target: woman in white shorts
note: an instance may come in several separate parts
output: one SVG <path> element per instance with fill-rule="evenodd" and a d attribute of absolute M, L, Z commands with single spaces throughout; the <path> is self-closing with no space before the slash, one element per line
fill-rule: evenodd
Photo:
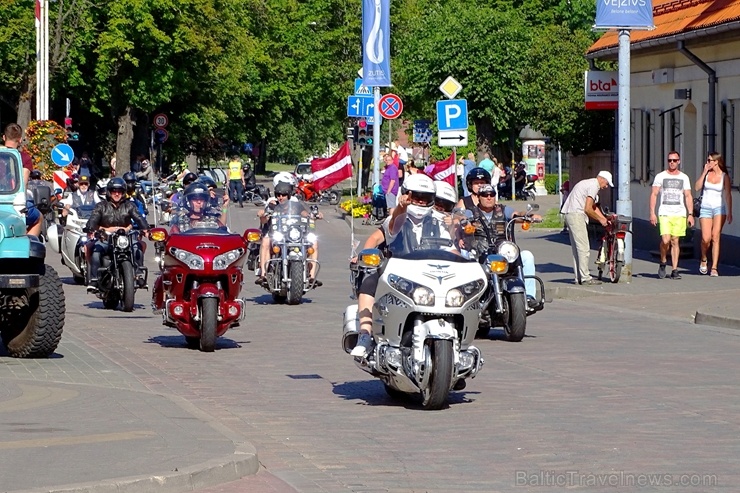
<path fill-rule="evenodd" d="M 719 276 L 717 268 L 720 251 L 720 235 L 726 220 L 728 224 L 732 222 L 732 210 L 731 181 L 721 154 L 712 152 L 708 157 L 702 173 L 695 183 L 695 191 L 703 191 L 699 219 L 702 235 L 700 273 L 705 274 L 710 272 L 710 276 L 715 277 Z M 711 244 L 712 264 L 711 271 L 707 267 L 707 253 Z"/>

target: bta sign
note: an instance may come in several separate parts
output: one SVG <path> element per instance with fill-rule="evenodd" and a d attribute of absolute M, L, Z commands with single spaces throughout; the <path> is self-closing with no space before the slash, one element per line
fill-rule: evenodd
<path fill-rule="evenodd" d="M 585 71 L 585 110 L 613 110 L 618 109 L 618 71 Z"/>

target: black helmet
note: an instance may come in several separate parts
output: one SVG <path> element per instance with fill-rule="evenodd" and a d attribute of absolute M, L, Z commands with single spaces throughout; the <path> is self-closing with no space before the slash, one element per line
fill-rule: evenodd
<path fill-rule="evenodd" d="M 242 166 L 242 169 L 247 171 L 251 170 L 251 166 L 249 162 L 245 162 Z"/>
<path fill-rule="evenodd" d="M 198 180 L 198 176 L 195 173 L 191 172 L 187 172 L 182 179 L 182 183 L 183 187 L 186 187 L 191 184 L 197 180 Z"/>
<path fill-rule="evenodd" d="M 188 209 L 192 212 L 193 211 L 192 202 L 194 200 L 200 199 L 207 203 L 210 197 L 207 187 L 203 183 L 196 181 L 187 186 L 184 191 L 184 195 Z"/>
<path fill-rule="evenodd" d="M 293 192 L 293 188 L 291 184 L 284 182 L 281 181 L 276 185 L 274 190 L 276 196 L 279 195 L 286 195 L 291 196 Z"/>
<path fill-rule="evenodd" d="M 216 188 L 217 186 L 216 182 L 211 178 L 207 176 L 203 175 L 199 177 L 197 181 L 205 186 L 209 189 L 212 188 Z"/>
<path fill-rule="evenodd" d="M 108 199 L 112 201 L 110 194 L 114 191 L 119 191 L 125 195 L 127 190 L 127 186 L 125 181 L 119 177 L 114 177 L 109 180 L 107 184 L 106 189 L 108 193 Z M 121 200 L 125 199 L 123 196 Z"/>
<path fill-rule="evenodd" d="M 30 172 L 30 179 L 39 180 L 42 178 L 42 175 L 40 171 L 36 169 L 35 169 Z"/>
<path fill-rule="evenodd" d="M 127 184 L 134 183 L 138 180 L 137 179 L 135 172 L 130 171 L 123 174 L 122 178 Z"/>
<path fill-rule="evenodd" d="M 472 182 L 475 180 L 481 180 L 485 181 L 490 185 L 492 178 L 489 172 L 483 168 L 477 167 L 469 171 L 465 179 L 466 186 L 469 192 L 472 193 Z"/>

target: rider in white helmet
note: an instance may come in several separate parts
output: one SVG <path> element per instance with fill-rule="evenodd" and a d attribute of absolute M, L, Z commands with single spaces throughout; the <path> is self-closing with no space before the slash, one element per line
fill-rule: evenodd
<path fill-rule="evenodd" d="M 405 179 L 398 199 L 398 204 L 384 224 L 384 228 L 389 249 L 392 251 L 396 240 L 403 242 L 404 238 L 398 234 L 402 231 L 409 231 L 408 226 L 404 230 L 404 225 L 408 223 L 413 234 L 421 235 L 423 224 L 430 220 L 440 228 L 440 237 L 452 238 L 448 230 L 441 220 L 433 215 L 432 210 L 436 195 L 434 181 L 428 176 L 421 174 L 412 174 Z M 365 357 L 372 349 L 374 342 L 372 335 L 372 309 L 375 298 L 375 294 L 380 273 L 375 273 L 365 277 L 358 291 L 359 334 L 357 344 L 350 354 L 354 356 Z"/>
<path fill-rule="evenodd" d="M 273 179 L 273 188 L 276 188 L 280 182 L 288 183 L 292 187 L 296 187 L 297 183 L 296 177 L 292 173 L 283 171 L 276 174 Z"/>
<path fill-rule="evenodd" d="M 434 181 L 435 189 L 434 211 L 446 217 L 450 214 L 457 204 L 457 193 L 454 187 L 446 181 Z"/>

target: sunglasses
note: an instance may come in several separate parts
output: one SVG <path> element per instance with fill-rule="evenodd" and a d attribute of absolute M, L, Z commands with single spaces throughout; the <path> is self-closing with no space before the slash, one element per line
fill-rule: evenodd
<path fill-rule="evenodd" d="M 290 194 L 280 193 L 276 193 L 275 196 L 278 197 L 286 197 Z"/>
<path fill-rule="evenodd" d="M 87 182 L 82 182 L 77 185 L 79 186 L 89 186 L 89 183 Z"/>
<path fill-rule="evenodd" d="M 478 194 L 481 198 L 482 197 L 488 198 L 495 197 L 495 194 L 490 192 L 486 192 L 484 193 L 480 193 Z"/>
<path fill-rule="evenodd" d="M 677 162 L 681 160 L 678 159 L 668 159 L 668 162 Z"/>

